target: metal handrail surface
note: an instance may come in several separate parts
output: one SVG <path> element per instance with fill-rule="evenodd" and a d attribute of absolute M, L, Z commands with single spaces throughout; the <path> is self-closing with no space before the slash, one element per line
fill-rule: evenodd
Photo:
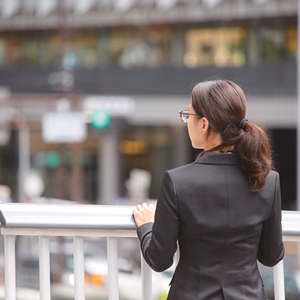
<path fill-rule="evenodd" d="M 75 204 L 71 205 L 67 204 L 48 204 L 18 203 L 6 203 L 0 205 L 0 220 L 2 228 L 14 228 L 61 229 L 87 229 L 120 230 L 135 230 L 136 228 L 132 214 L 133 206 L 121 205 L 107 205 Z M 300 211 L 282 211 L 282 230 L 284 236 L 289 236 L 300 237 Z"/>
<path fill-rule="evenodd" d="M 66 204 L 53 204 L 13 203 L 6 203 L 0 205 L 0 217 L 1 227 L 6 228 L 25 228 L 48 229 L 92 229 L 115 230 L 134 230 L 136 229 L 132 214 L 133 206 L 107 205 L 92 205 L 76 204 L 72 205 Z"/>

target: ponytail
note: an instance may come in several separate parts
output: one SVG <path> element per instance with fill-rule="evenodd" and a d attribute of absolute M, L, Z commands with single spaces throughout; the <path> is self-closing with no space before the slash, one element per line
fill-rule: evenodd
<path fill-rule="evenodd" d="M 272 153 L 268 138 L 265 132 L 261 128 L 254 124 L 247 122 L 242 130 L 238 126 L 230 124 L 222 134 L 223 142 L 219 145 L 211 149 L 206 150 L 199 154 L 200 155 L 206 152 L 217 151 L 224 152 L 228 149 L 233 148 L 233 152 L 236 153 L 242 169 L 251 187 L 251 192 L 256 192 L 262 189 L 265 184 L 267 176 L 270 171 L 274 169 L 272 157 Z M 238 131 L 241 133 L 233 135 L 228 134 L 228 131 Z M 223 136 L 227 136 L 226 140 Z"/>
<path fill-rule="evenodd" d="M 268 138 L 265 132 L 259 127 L 250 123 L 245 124 L 245 129 L 243 133 L 241 133 L 239 141 L 234 145 L 234 152 L 237 154 L 241 167 L 251 186 L 251 191 L 256 192 L 262 189 L 265 184 L 267 176 L 273 168 L 272 153 Z"/>

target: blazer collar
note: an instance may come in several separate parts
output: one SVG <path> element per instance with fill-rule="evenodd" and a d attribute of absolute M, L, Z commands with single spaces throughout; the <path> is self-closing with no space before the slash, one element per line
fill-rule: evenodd
<path fill-rule="evenodd" d="M 236 154 L 234 153 L 223 153 L 209 152 L 205 152 L 204 154 L 199 157 L 195 160 L 195 163 L 206 164 L 212 164 L 216 165 L 220 164 L 225 165 L 240 165 Z"/>

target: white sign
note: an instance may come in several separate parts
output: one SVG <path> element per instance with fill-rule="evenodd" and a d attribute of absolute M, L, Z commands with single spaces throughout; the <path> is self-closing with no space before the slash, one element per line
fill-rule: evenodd
<path fill-rule="evenodd" d="M 111 116 L 127 117 L 131 117 L 135 110 L 135 103 L 134 99 L 130 97 L 116 96 L 88 96 L 84 99 L 83 104 L 83 110 L 86 111 L 92 111 L 96 110 L 103 109 L 109 112 Z"/>
<path fill-rule="evenodd" d="M 87 126 L 84 121 L 82 113 L 60 112 L 55 112 L 53 113 L 48 113 L 43 116 L 42 123 L 42 131 L 43 139 L 48 143 L 77 143 L 82 142 L 85 140 L 87 133 Z"/>

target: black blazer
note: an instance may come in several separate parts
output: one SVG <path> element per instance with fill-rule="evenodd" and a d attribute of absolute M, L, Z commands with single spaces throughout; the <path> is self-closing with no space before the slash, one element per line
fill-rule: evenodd
<path fill-rule="evenodd" d="M 277 172 L 271 171 L 264 187 L 260 192 L 250 192 L 250 186 L 241 169 L 236 154 L 206 152 L 193 163 L 165 172 L 157 203 L 154 223 L 147 223 L 139 227 L 137 231 L 143 255 L 148 264 L 156 271 L 163 271 L 172 265 L 174 256 L 179 242 L 180 259 L 172 280 L 168 300 L 249 300 L 266 299 L 257 264 L 257 259 L 266 266 L 274 266 L 284 257 L 284 247 L 282 241 L 281 214 L 281 198 L 279 176 Z"/>

